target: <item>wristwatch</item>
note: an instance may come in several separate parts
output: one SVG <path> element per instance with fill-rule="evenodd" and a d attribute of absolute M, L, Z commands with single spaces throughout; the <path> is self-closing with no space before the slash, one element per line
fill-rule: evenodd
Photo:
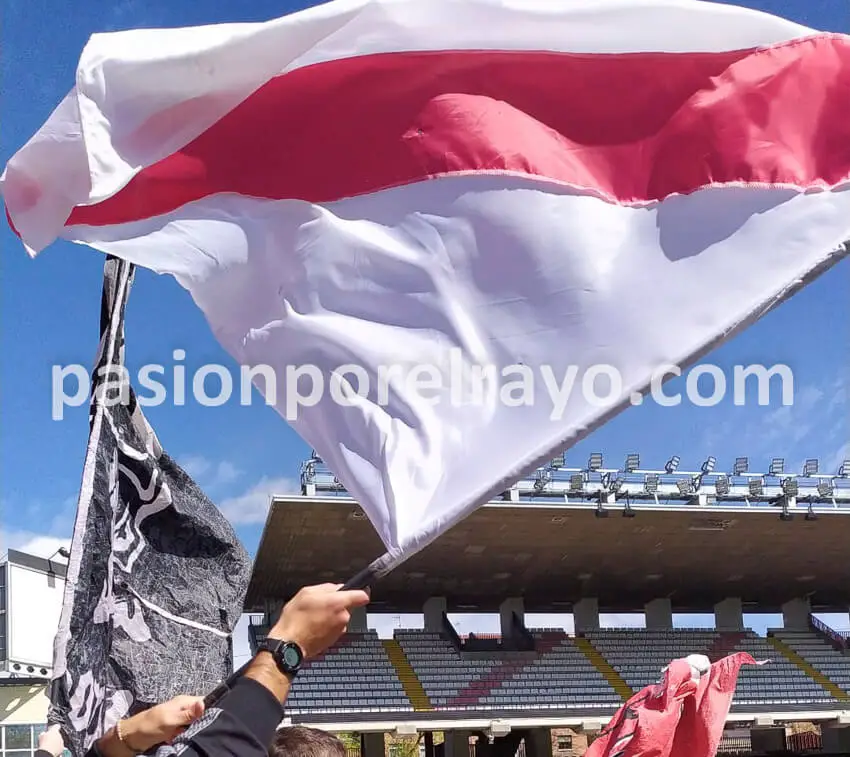
<path fill-rule="evenodd" d="M 300 670 L 304 660 L 304 654 L 300 646 L 296 643 L 270 638 L 266 638 L 258 647 L 259 650 L 269 652 L 272 656 L 279 670 L 286 676 L 290 678 L 294 678 Z"/>

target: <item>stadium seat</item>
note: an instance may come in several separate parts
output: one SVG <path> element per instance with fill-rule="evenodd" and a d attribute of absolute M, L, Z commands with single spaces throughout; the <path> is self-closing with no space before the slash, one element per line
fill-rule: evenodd
<path fill-rule="evenodd" d="M 547 713 L 556 710 L 604 717 L 613 713 L 624 701 L 604 675 L 578 646 L 577 641 L 560 629 L 534 630 L 535 652 L 493 651 L 460 652 L 446 635 L 422 630 L 396 630 L 394 637 L 428 699 L 429 709 L 448 712 L 507 713 L 515 711 Z M 822 709 L 847 705 L 814 678 L 820 673 L 845 692 L 850 686 L 850 658 L 833 649 L 812 632 L 781 630 L 773 634 L 806 662 L 787 658 L 772 642 L 751 632 L 721 632 L 710 629 L 689 630 L 604 629 L 585 634 L 585 638 L 634 692 L 658 680 L 664 667 L 673 659 L 700 652 L 715 660 L 736 651 L 748 652 L 757 660 L 771 660 L 770 665 L 742 667 L 732 710 L 793 709 Z M 378 718 L 383 713 L 407 713 L 415 710 L 394 666 L 376 631 L 347 635 L 321 657 L 308 663 L 294 683 L 286 708 L 290 717 L 331 718 L 338 715 Z M 258 627 L 254 630 L 259 639 L 265 629 Z"/>
<path fill-rule="evenodd" d="M 575 710 L 611 713 L 623 702 L 599 672 L 577 648 L 563 630 L 542 630 L 534 632 L 537 652 L 518 652 L 460 653 L 447 638 L 438 633 L 410 630 L 395 632 L 395 637 L 402 647 L 435 709 L 450 711 Z"/>
<path fill-rule="evenodd" d="M 375 631 L 357 634 L 346 634 L 337 645 L 315 660 L 309 661 L 294 682 L 286 707 L 290 716 L 393 712 L 412 712 L 413 708 Z"/>
<path fill-rule="evenodd" d="M 637 690 L 658 680 L 664 667 L 673 659 L 693 654 L 706 654 L 711 659 L 717 659 L 734 652 L 747 652 L 758 661 L 770 660 L 769 664 L 761 666 L 747 666 L 741 669 L 732 710 L 768 707 L 800 707 L 815 708 L 836 706 L 837 701 L 830 693 L 761 637 L 752 632 L 722 632 L 710 629 L 675 629 L 665 630 L 643 629 L 605 629 L 588 633 L 587 638 L 631 687 Z"/>
<path fill-rule="evenodd" d="M 778 639 L 788 646 L 806 662 L 840 689 L 845 694 L 850 696 L 850 656 L 839 651 L 834 648 L 812 630 L 777 629 L 770 632 Z"/>

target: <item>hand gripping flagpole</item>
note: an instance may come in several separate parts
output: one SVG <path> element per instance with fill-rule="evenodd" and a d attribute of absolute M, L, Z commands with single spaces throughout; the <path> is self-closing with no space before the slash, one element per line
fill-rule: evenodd
<path fill-rule="evenodd" d="M 410 555 L 403 556 L 386 553 L 347 581 L 338 591 L 368 590 L 374 582 L 385 576 L 407 559 Z M 233 687 L 238 680 L 243 676 L 253 662 L 253 658 L 229 676 L 204 698 L 205 710 L 216 705 Z"/>

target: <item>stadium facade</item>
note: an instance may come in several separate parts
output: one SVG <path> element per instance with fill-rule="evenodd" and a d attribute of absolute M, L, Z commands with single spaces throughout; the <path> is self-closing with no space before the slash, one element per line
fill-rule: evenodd
<path fill-rule="evenodd" d="M 59 559 L 46 559 L 11 549 L 0 560 L 0 757 L 33 757 L 39 735 L 46 727 L 49 703 L 45 691 L 52 672 L 53 642 L 61 611 L 67 566 Z"/>
<path fill-rule="evenodd" d="M 363 735 L 364 757 L 382 754 L 385 734 L 422 735 L 427 756 L 467 757 L 470 737 L 478 737 L 477 755 L 523 740 L 527 756 L 548 757 L 553 754 L 552 728 L 592 737 L 632 693 L 657 680 L 670 659 L 700 652 L 713 660 L 741 650 L 769 664 L 743 668 L 728 723 L 738 734 L 752 732 L 752 746 L 782 737 L 793 723 L 818 723 L 825 745 L 850 750 L 850 645 L 846 633 L 820 622 L 813 612 L 847 613 L 850 608 L 850 462 L 834 473 L 819 473 L 814 460 L 800 473 L 785 473 L 781 460 L 773 460 L 767 474 L 751 473 L 742 457 L 730 473 L 716 472 L 712 457 L 696 472 L 679 471 L 676 458 L 659 470 L 642 470 L 636 454 L 620 469 L 605 468 L 600 454 L 583 469 L 569 469 L 558 459 L 487 505 L 375 585 L 370 613 L 423 613 L 422 629 L 397 629 L 389 640 L 368 629 L 366 613 L 356 614 L 343 640 L 299 676 L 288 704 L 286 721 Z M 272 498 L 246 602 L 246 611 L 258 613 L 249 631 L 255 646 L 284 602 L 303 584 L 349 579 L 384 549 L 361 509 L 315 455 L 302 468 L 302 494 Z M 499 613 L 501 632 L 493 637 L 460 636 L 448 615 L 456 612 Z M 760 636 L 745 627 L 744 612 L 782 612 L 783 626 Z M 602 612 L 644 612 L 645 629 L 601 628 Z M 572 613 L 575 629 L 527 627 L 528 613 Z M 714 612 L 714 629 L 673 628 L 673 614 L 682 612 Z M 443 747 L 432 745 L 435 731 L 446 734 Z"/>

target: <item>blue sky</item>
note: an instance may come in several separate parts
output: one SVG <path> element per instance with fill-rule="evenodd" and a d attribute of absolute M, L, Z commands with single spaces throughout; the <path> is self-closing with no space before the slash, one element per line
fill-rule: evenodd
<path fill-rule="evenodd" d="M 87 434 L 86 407 L 70 409 L 61 423 L 51 419 L 51 364 L 90 364 L 96 347 L 102 262 L 100 253 L 66 243 L 56 243 L 36 260 L 30 261 L 4 222 L 0 227 L 2 254 L 0 313 L 0 492 L 4 545 L 48 553 L 70 535 Z M 608 459 L 619 461 L 630 451 L 640 451 L 644 465 L 661 464 L 673 454 L 680 454 L 683 468 L 692 468 L 708 455 L 716 455 L 719 467 L 730 464 L 735 456 L 748 455 L 754 468 L 779 455 L 796 468 L 807 457 L 819 457 L 825 470 L 849 456 L 848 345 L 850 263 L 848 259 L 747 331 L 706 358 L 726 369 L 738 363 L 788 364 L 794 370 L 796 405 L 782 408 L 777 395 L 768 407 L 732 405 L 731 398 L 715 408 L 642 406 L 628 410 L 577 447 L 567 460 L 584 461 L 590 451 L 603 451 Z M 174 2 L 170 0 L 77 0 L 58 7 L 53 0 L 6 0 L 4 7 L 2 74 L 3 117 L 0 121 L 0 156 L 3 164 L 32 135 L 72 85 L 76 61 L 90 33 L 128 28 L 265 20 L 304 6 L 288 2 L 216 0 Z M 146 412 L 164 444 L 233 519 L 246 546 L 253 552 L 258 541 L 269 493 L 291 490 L 297 479 L 299 465 L 309 451 L 287 424 L 259 401 L 246 408 L 234 401 L 220 408 L 201 407 L 189 400 L 186 406 L 150 408 Z M 186 349 L 188 372 L 205 363 L 234 364 L 213 338 L 199 310 L 174 280 L 139 270 L 128 308 L 128 361 L 131 372 L 146 363 L 168 363 L 173 349 Z M 750 0 L 744 3 L 820 29 L 850 32 L 850 6 L 843 0 Z"/>

